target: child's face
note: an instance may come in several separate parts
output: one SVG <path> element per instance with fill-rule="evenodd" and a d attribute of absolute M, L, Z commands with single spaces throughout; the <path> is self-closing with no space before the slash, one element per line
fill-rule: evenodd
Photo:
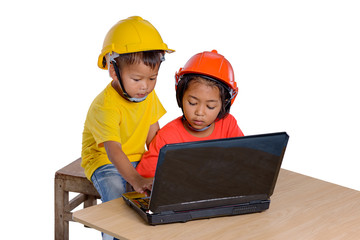
<path fill-rule="evenodd" d="M 129 65 L 123 64 L 120 69 L 120 74 L 122 82 L 127 93 L 133 98 L 142 98 L 148 95 L 154 88 L 156 83 L 159 67 L 158 65 L 155 69 L 153 69 L 142 62 Z"/>
<path fill-rule="evenodd" d="M 221 109 L 222 104 L 220 96 L 220 92 L 218 88 L 214 86 L 210 86 L 202 82 L 194 81 L 190 82 L 188 87 L 184 94 L 182 102 L 183 104 L 183 111 L 186 118 L 188 122 L 193 128 L 197 129 L 201 129 L 206 127 L 213 123 L 216 119 Z"/>

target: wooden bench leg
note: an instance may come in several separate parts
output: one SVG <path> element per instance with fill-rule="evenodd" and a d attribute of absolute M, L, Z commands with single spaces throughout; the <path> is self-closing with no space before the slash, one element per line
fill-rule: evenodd
<path fill-rule="evenodd" d="M 65 220 L 65 211 L 64 206 L 68 204 L 69 200 L 69 193 L 65 191 L 64 192 L 63 186 L 64 188 L 64 181 L 61 179 L 55 179 L 55 188 L 54 186 L 55 192 L 55 240 L 69 240 L 69 222 Z"/>
<path fill-rule="evenodd" d="M 86 195 L 86 200 L 84 202 L 84 208 L 86 208 L 92 206 L 97 205 L 97 198 L 94 196 Z M 84 225 L 84 227 L 89 228 L 88 226 Z"/>
<path fill-rule="evenodd" d="M 84 208 L 86 208 L 92 206 L 97 205 L 97 198 L 94 196 L 86 195 L 87 198 L 86 199 L 84 202 Z"/>

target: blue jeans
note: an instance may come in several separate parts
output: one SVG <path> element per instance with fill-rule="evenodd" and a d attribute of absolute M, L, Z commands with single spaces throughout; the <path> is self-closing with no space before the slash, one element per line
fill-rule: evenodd
<path fill-rule="evenodd" d="M 102 202 L 105 202 L 122 197 L 122 194 L 126 192 L 126 180 L 122 177 L 113 164 L 107 164 L 96 169 L 91 178 L 93 184 L 97 190 L 101 197 Z M 103 236 L 103 240 L 112 239 L 116 239 L 106 234 L 102 234 Z M 135 169 L 136 165 L 137 167 L 138 162 L 131 162 Z"/>

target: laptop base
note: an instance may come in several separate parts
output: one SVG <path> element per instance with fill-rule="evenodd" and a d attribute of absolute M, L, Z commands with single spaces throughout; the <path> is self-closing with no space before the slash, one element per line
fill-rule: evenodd
<path fill-rule="evenodd" d="M 130 198 L 123 196 L 123 198 L 127 204 L 135 210 L 148 224 L 153 225 L 157 225 L 161 224 L 181 222 L 185 222 L 193 220 L 210 218 L 217 217 L 237 215 L 261 212 L 268 209 L 270 205 L 270 200 L 254 201 L 254 202 L 238 204 L 234 205 L 204 209 L 200 209 L 185 211 L 178 211 L 176 212 L 172 211 L 157 213 L 148 213 L 143 209 L 139 208 Z"/>

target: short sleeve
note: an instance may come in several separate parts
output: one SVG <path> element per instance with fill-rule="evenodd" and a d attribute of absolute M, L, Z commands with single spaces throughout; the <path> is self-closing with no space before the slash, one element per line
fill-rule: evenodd
<path fill-rule="evenodd" d="M 227 122 L 226 126 L 228 126 L 227 132 L 227 136 L 228 138 L 235 137 L 240 137 L 244 136 L 243 132 L 242 131 L 239 126 L 238 127 L 237 120 L 230 114 L 229 113 L 225 120 Z"/>
<path fill-rule="evenodd" d="M 165 108 L 164 108 L 159 99 L 157 95 L 154 90 L 149 96 L 151 99 L 151 107 L 152 111 L 150 125 L 151 125 L 157 122 L 166 112 Z"/>

